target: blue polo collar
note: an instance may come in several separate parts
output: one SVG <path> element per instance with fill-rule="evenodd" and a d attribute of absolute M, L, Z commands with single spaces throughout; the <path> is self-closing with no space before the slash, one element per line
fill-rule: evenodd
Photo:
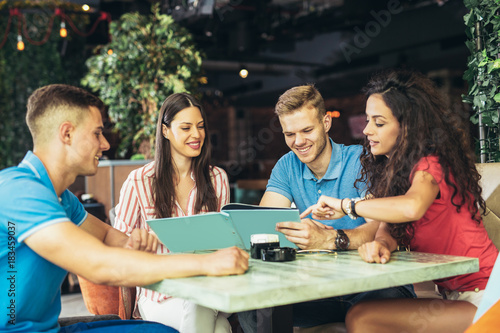
<path fill-rule="evenodd" d="M 55 189 L 51 181 L 47 171 L 45 167 L 41 161 L 32 151 L 28 151 L 21 163 L 20 162 L 19 167 L 31 170 L 36 177 L 40 179 L 40 180 L 45 186 L 53 191 L 55 196 L 57 196 Z"/>
<path fill-rule="evenodd" d="M 340 176 L 341 169 L 342 167 L 341 163 L 342 159 L 342 151 L 340 145 L 335 143 L 330 137 L 329 140 L 332 147 L 331 159 L 330 160 L 327 171 L 320 181 L 323 179 L 331 180 L 336 179 Z M 311 179 L 317 180 L 311 170 L 304 164 L 303 177 L 305 179 L 313 180 Z"/>

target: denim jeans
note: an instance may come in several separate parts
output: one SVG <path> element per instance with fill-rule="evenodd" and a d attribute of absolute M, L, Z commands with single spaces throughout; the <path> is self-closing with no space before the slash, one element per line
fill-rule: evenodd
<path fill-rule="evenodd" d="M 178 333 L 178 331 L 174 329 L 159 323 L 150 322 L 139 320 L 108 320 L 106 321 L 100 321 L 84 323 L 78 323 L 73 325 L 61 327 L 59 333 L 111 333 L 137 333 L 141 332 L 154 333 Z"/>
<path fill-rule="evenodd" d="M 311 327 L 324 324 L 336 322 L 344 322 L 348 310 L 356 303 L 364 300 L 377 299 L 404 298 L 416 298 L 412 284 L 404 286 L 396 287 L 354 294 L 323 299 L 301 303 L 293 304 L 293 327 Z M 257 332 L 258 323 L 256 310 L 238 313 L 239 322 L 245 333 L 253 333 Z"/>

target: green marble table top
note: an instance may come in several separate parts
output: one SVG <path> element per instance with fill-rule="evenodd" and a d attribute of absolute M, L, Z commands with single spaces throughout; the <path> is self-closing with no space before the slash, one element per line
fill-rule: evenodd
<path fill-rule="evenodd" d="M 193 301 L 195 303 L 229 313 L 261 308 L 265 308 L 366 291 L 438 279 L 463 274 L 477 272 L 479 268 L 478 258 L 461 257 L 413 252 L 394 252 L 388 264 L 370 264 L 363 261 L 355 250 L 333 254 L 297 255 L 297 260 L 289 262 L 266 262 L 250 258 L 249 269 L 244 275 L 219 277 L 195 277 L 175 279 L 167 279 L 147 287 L 165 294 Z"/>

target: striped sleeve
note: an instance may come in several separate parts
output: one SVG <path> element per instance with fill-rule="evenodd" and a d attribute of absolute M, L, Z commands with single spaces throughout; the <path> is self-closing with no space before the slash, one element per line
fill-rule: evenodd
<path fill-rule="evenodd" d="M 151 230 L 147 224 L 146 219 L 156 217 L 154 206 L 152 188 L 152 181 L 154 173 L 154 164 L 153 162 L 131 172 L 122 186 L 120 193 L 120 198 L 119 203 L 115 209 L 116 217 L 115 224 L 115 228 L 129 234 L 135 229 L 144 229 L 151 233 Z M 155 302 L 162 302 L 172 297 L 144 288 L 138 287 L 138 292 L 136 296 L 136 300 L 141 297 L 145 297 Z M 157 253 L 162 254 L 170 252 L 163 244 L 159 243 Z"/>
<path fill-rule="evenodd" d="M 115 213 L 116 215 L 114 227 L 119 230 L 129 235 L 134 229 L 138 227 L 140 215 L 138 203 L 138 197 L 133 177 L 131 173 L 127 178 L 122 187 L 120 193 L 120 197 L 119 202 L 115 208 Z"/>

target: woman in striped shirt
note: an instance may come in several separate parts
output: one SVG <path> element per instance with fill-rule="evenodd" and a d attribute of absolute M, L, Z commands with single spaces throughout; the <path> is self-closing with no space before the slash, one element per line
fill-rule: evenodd
<path fill-rule="evenodd" d="M 229 185 L 226 173 L 220 168 L 210 165 L 211 149 L 205 114 L 199 102 L 189 94 L 179 93 L 168 97 L 161 107 L 157 125 L 155 156 L 155 161 L 131 172 L 121 189 L 119 203 L 116 207 L 115 228 L 129 234 L 137 227 L 153 233 L 146 223 L 146 219 L 185 216 L 212 211 L 220 211 L 221 207 L 229 202 Z M 183 332 L 230 332 L 231 330 L 226 314 L 200 306 L 186 300 L 175 298 L 142 288 L 138 288 L 136 313 L 144 319 L 163 323 Z M 170 251 L 158 241 L 157 254 L 164 254 Z"/>

